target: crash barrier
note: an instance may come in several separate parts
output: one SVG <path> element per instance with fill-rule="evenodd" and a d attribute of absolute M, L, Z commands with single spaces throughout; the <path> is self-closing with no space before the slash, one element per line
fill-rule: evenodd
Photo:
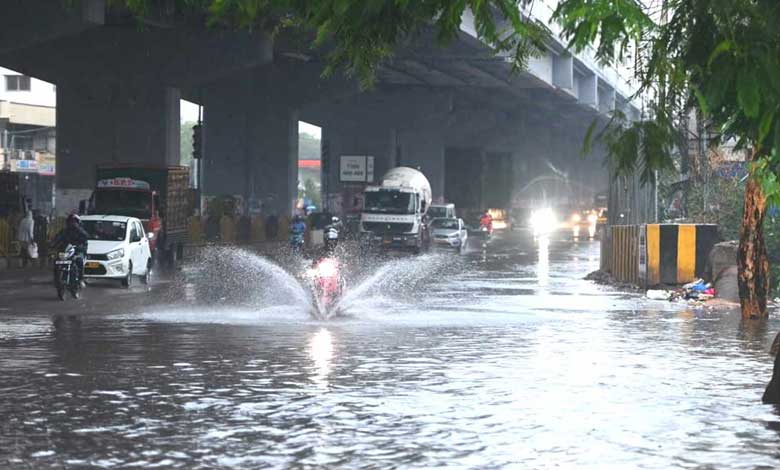
<path fill-rule="evenodd" d="M 194 216 L 189 218 L 187 227 L 188 243 L 197 244 L 205 242 L 214 242 L 230 244 L 253 243 L 271 241 L 286 240 L 288 234 L 290 221 L 290 217 L 265 217 L 261 216 L 239 217 L 224 215 L 217 218 Z"/>
<path fill-rule="evenodd" d="M 707 276 L 707 260 L 710 252 L 718 240 L 717 225 L 711 224 L 647 224 L 646 229 L 646 269 L 643 274 L 647 285 L 667 284 L 671 285 L 688 283 Z"/>
<path fill-rule="evenodd" d="M 663 284 L 671 285 L 687 283 L 707 275 L 707 263 L 708 255 L 717 241 L 717 225 L 709 224 L 648 224 L 646 225 L 617 225 L 607 227 L 605 235 L 602 239 L 602 269 L 608 271 L 616 281 L 636 284 L 645 287 Z"/>

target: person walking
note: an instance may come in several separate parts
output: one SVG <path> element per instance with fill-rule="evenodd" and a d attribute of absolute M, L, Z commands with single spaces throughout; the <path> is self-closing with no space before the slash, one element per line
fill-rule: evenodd
<path fill-rule="evenodd" d="M 39 263 L 40 267 L 46 267 L 48 263 L 48 247 L 49 243 L 48 236 L 48 221 L 47 217 L 42 215 L 39 210 L 33 210 L 34 234 L 34 240 L 38 247 Z"/>
<path fill-rule="evenodd" d="M 31 246 L 34 242 L 34 223 L 32 211 L 28 210 L 25 215 L 25 216 L 19 223 L 17 230 L 17 240 L 20 246 L 20 256 L 23 268 L 27 266 L 32 259 L 30 255 L 30 250 Z"/>

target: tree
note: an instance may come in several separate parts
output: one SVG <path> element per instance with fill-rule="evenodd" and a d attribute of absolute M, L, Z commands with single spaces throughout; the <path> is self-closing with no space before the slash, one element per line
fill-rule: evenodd
<path fill-rule="evenodd" d="M 186 166 L 190 166 L 192 161 L 193 145 L 193 127 L 198 123 L 190 121 L 181 123 L 180 128 L 180 164 Z"/>
<path fill-rule="evenodd" d="M 778 0 L 560 0 L 553 19 L 559 22 L 571 48 L 580 50 L 593 44 L 600 60 L 633 59 L 641 93 L 652 98 L 647 119 L 631 123 L 618 113 L 600 133 L 619 172 L 640 171 L 644 181 L 651 180 L 656 170 L 670 166 L 675 137 L 675 120 L 685 108 L 696 102 L 722 140 L 735 138 L 743 148 L 750 148 L 751 169 L 746 191 L 739 252 L 740 286 L 743 317 L 765 317 L 768 265 L 762 231 L 767 203 L 780 203 L 780 182 L 777 177 L 780 166 L 780 25 Z M 474 13 L 476 32 L 481 40 L 499 52 L 511 52 L 516 67 L 523 67 L 530 56 L 545 47 L 546 27 L 524 19 L 521 9 L 528 0 L 177 0 L 173 5 L 189 18 L 202 16 L 212 27 L 235 27 L 277 32 L 284 29 L 311 34 L 313 46 L 328 45 L 326 74 L 340 67 L 369 86 L 379 63 L 390 56 L 397 43 L 429 26 L 435 28 L 440 39 L 447 41 L 457 36 L 465 9 Z M 152 0 L 115 0 L 139 16 L 155 13 L 160 4 Z"/>
<path fill-rule="evenodd" d="M 554 16 L 561 24 L 572 48 L 579 49 L 595 43 L 599 58 L 609 61 L 632 53 L 642 91 L 654 96 L 652 119 L 629 124 L 619 119 L 613 120 L 604 132 L 611 153 L 624 168 L 641 167 L 646 178 L 651 178 L 654 170 L 668 165 L 672 159 L 668 143 L 674 132 L 674 116 L 683 108 L 695 103 L 708 119 L 720 142 L 736 138 L 739 147 L 750 150 L 750 175 L 746 188 L 738 258 L 740 299 L 744 318 L 765 317 L 769 280 L 769 266 L 763 232 L 767 203 L 780 203 L 780 182 L 777 177 L 780 167 L 780 3 L 775 0 L 666 0 L 640 3 L 632 0 L 566 0 L 561 2 Z"/>

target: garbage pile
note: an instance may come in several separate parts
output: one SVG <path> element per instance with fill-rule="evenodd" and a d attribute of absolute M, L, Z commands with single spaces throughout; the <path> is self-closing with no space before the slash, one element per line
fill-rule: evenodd
<path fill-rule="evenodd" d="M 701 279 L 697 279 L 696 281 L 686 284 L 680 288 L 672 290 L 666 290 L 660 289 L 647 291 L 647 298 L 655 300 L 680 301 L 698 301 L 703 302 L 715 298 L 717 294 L 711 283 L 706 283 Z"/>

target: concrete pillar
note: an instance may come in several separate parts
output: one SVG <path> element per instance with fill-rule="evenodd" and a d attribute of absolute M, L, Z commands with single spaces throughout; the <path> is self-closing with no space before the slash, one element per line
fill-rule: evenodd
<path fill-rule="evenodd" d="M 597 110 L 599 105 L 598 100 L 598 79 L 594 72 L 588 75 L 580 78 L 578 82 L 578 98 L 580 102 Z"/>
<path fill-rule="evenodd" d="M 324 153 L 323 157 L 328 159 L 324 162 L 323 181 L 326 194 L 323 195 L 327 202 L 328 209 L 337 213 L 347 212 L 353 209 L 354 197 L 357 193 L 361 192 L 366 183 L 353 183 L 340 181 L 340 156 L 374 156 L 374 166 L 373 170 L 375 183 L 389 169 L 395 166 L 398 143 L 395 129 L 381 124 L 363 127 L 349 125 L 345 126 L 333 121 L 323 126 L 323 146 L 328 148 Z"/>
<path fill-rule="evenodd" d="M 148 82 L 71 82 L 58 83 L 57 102 L 57 162 L 56 183 L 58 190 L 58 211 L 73 209 L 75 201 L 60 191 L 77 190 L 74 197 L 83 198 L 95 186 L 95 168 L 97 164 L 117 164 L 130 163 L 161 166 L 178 164 L 180 159 L 179 143 L 180 137 L 179 90 Z"/>
<path fill-rule="evenodd" d="M 552 81 L 554 86 L 565 90 L 573 94 L 574 82 L 573 57 L 568 54 L 564 53 L 562 54 L 553 56 Z"/>
<path fill-rule="evenodd" d="M 251 208 L 261 206 L 264 214 L 291 215 L 297 194 L 298 112 L 279 98 L 256 71 L 243 76 L 219 83 L 204 92 L 205 159 L 203 181 L 205 195 L 241 195 Z"/>
<path fill-rule="evenodd" d="M 444 138 L 440 130 L 429 129 L 416 131 L 399 131 L 399 137 L 401 153 L 401 165 L 408 166 L 420 169 L 430 181 L 434 200 L 439 202 L 443 201 L 445 190 L 445 151 Z"/>

